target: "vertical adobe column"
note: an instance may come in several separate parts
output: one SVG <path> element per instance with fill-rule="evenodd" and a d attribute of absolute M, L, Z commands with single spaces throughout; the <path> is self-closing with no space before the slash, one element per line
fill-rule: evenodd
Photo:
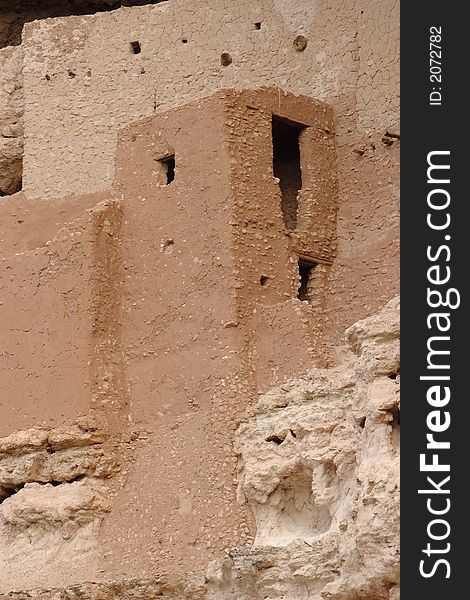
<path fill-rule="evenodd" d="M 233 236 L 238 322 L 246 328 L 247 345 L 258 391 L 312 367 L 321 352 L 321 329 L 313 312 L 321 303 L 321 294 L 315 293 L 315 302 L 309 303 L 309 295 L 302 297 L 302 288 L 312 289 L 308 281 L 304 282 L 298 259 L 304 254 L 329 264 L 331 244 L 334 234 L 335 201 L 333 168 L 334 164 L 328 109 L 322 104 L 274 89 L 264 89 L 256 91 L 228 93 L 227 122 L 231 171 L 230 178 L 234 201 Z M 316 230 L 309 230 L 317 215 Z M 323 285 L 325 277 L 315 278 Z M 321 155 L 315 164 L 316 152 Z M 327 201 L 322 206 L 323 194 Z"/>

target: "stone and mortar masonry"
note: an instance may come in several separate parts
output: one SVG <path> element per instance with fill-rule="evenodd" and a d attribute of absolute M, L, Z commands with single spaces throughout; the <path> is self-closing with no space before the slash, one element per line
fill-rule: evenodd
<path fill-rule="evenodd" d="M 396 305 L 352 331 L 346 349 L 335 351 L 347 327 L 381 309 L 398 291 L 398 3 L 327 0 L 202 1 L 172 0 L 88 15 L 90 2 L 43 2 L 34 22 L 12 4 L 0 28 L 0 60 L 0 318 L 2 330 L 0 435 L 5 436 L 0 466 L 3 560 L 0 570 L 0 589 L 10 598 L 100 598 L 309 599 L 397 599 L 396 475 L 399 414 L 397 410 Z M 223 89 L 257 89 L 265 85 L 277 90 L 279 108 L 290 91 L 324 103 L 333 117 L 321 135 L 331 148 L 331 179 L 326 188 L 309 186 L 307 170 L 315 174 L 316 151 L 307 154 L 303 195 L 318 202 L 301 236 L 275 226 L 278 197 L 267 158 L 269 131 L 259 118 L 252 132 L 249 119 L 267 109 L 265 103 L 236 108 L 227 123 L 218 107 L 207 117 L 197 101 Z M 311 305 L 296 298 L 298 282 L 293 252 L 307 252 L 318 239 L 326 262 L 314 275 L 320 286 Z M 132 147 L 147 151 L 136 136 L 150 125 L 166 134 L 158 154 L 130 160 Z M 175 183 L 167 187 L 162 174 L 146 179 L 164 155 L 171 155 L 178 140 Z M 101 432 L 99 442 L 83 442 L 81 426 Z M 375 351 L 386 351 L 384 371 L 374 371 Z M 184 148 L 191 126 L 201 141 Z M 53 442 L 71 428 L 66 444 L 58 449 Z M 239 232 L 239 237 L 220 233 L 226 225 Z M 256 397 L 280 383 L 281 387 L 256 401 Z M 229 210 L 228 198 L 236 198 L 237 212 Z M 198 207 L 206 211 L 204 225 L 199 224 Z M 373 460 L 379 451 L 385 457 L 383 466 Z"/>
<path fill-rule="evenodd" d="M 114 159 L 117 129 L 137 119 L 211 93 L 221 88 L 256 88 L 261 85 L 276 85 L 288 91 L 309 95 L 332 105 L 346 126 L 353 125 L 361 135 L 397 127 L 398 112 L 397 48 L 397 5 L 390 1 L 374 4 L 351 2 L 318 3 L 304 0 L 289 3 L 273 0 L 254 3 L 243 0 L 215 0 L 208 6 L 206 0 L 192 0 L 191 5 L 182 0 L 169 0 L 163 3 L 86 16 L 37 21 L 26 24 L 23 32 L 25 109 L 27 116 L 25 151 L 24 187 L 28 196 L 39 197 L 98 191 L 110 185 L 114 176 Z M 299 34 L 310 40 L 304 51 L 299 52 L 292 43 Z M 227 67 L 221 64 L 221 53 L 229 53 L 233 61 Z M 130 44 L 139 41 L 141 52 L 134 55 Z"/>
<path fill-rule="evenodd" d="M 297 0 L 293 2 L 270 0 L 254 3 L 245 0 L 213 1 L 209 9 L 205 0 L 192 0 L 190 7 L 181 0 L 86 15 L 40 20 L 25 24 L 20 56 L 0 71 L 3 89 L 15 89 L 14 111 L 0 109 L 0 122 L 12 138 L 2 138 L 0 153 L 9 157 L 5 180 L 0 186 L 12 193 L 23 182 L 24 194 L 43 203 L 48 199 L 107 190 L 115 177 L 115 152 L 119 129 L 127 123 L 224 88 L 243 88 L 273 85 L 327 102 L 334 109 L 340 203 L 337 222 L 338 254 L 329 275 L 330 295 L 324 308 L 325 342 L 336 343 L 345 327 L 373 312 L 398 291 L 398 191 L 399 173 L 398 2 L 326 1 Z M 293 43 L 299 34 L 309 40 L 304 51 L 297 50 Z M 24 161 L 22 165 L 22 109 L 25 105 Z M 227 66 L 221 65 L 221 53 L 230 53 L 233 62 Z M 141 52 L 133 55 L 130 43 L 140 42 Z M 11 47 L 0 50 L 3 61 L 13 53 Z M 12 106 L 13 98 L 8 94 L 6 106 Z"/>

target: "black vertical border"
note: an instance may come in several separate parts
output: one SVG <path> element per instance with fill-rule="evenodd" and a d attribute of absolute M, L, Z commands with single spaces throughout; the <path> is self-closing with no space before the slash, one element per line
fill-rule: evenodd
<path fill-rule="evenodd" d="M 401 482 L 401 600 L 438 600 L 463 598 L 467 587 L 470 533 L 470 410 L 470 331 L 468 315 L 468 281 L 470 277 L 470 195 L 468 181 L 470 177 L 470 113 L 467 99 L 470 75 L 468 46 L 470 39 L 468 3 L 430 0 L 426 2 L 401 2 L 401 345 L 402 360 L 401 377 Z M 426 318 L 433 310 L 427 306 L 427 270 L 431 264 L 426 257 L 427 245 L 435 247 L 448 242 L 452 256 L 448 264 L 442 259 L 439 264 L 451 267 L 451 280 L 448 286 L 457 288 L 461 296 L 461 306 L 455 310 L 442 308 L 437 310 L 449 312 L 452 323 L 449 333 L 451 401 L 445 409 L 451 413 L 450 430 L 441 434 L 441 439 L 450 441 L 451 449 L 439 453 L 441 462 L 450 462 L 450 511 L 441 518 L 447 519 L 451 528 L 449 538 L 440 542 L 429 540 L 426 527 L 433 518 L 426 508 L 427 496 L 418 494 L 418 489 L 426 488 L 426 474 L 419 470 L 419 454 L 426 451 L 427 415 L 431 409 L 426 400 L 427 382 L 420 381 L 419 376 L 426 374 L 428 337 L 432 334 L 426 325 Z M 451 193 L 449 240 L 443 241 L 444 232 L 432 231 L 427 225 L 427 195 L 430 189 L 426 176 L 428 151 L 450 150 L 450 185 L 444 187 Z M 442 84 L 430 83 L 430 30 L 433 26 L 442 28 Z M 447 568 L 441 563 L 432 577 L 424 578 L 419 571 L 420 561 L 425 559 L 427 572 L 440 557 L 449 561 L 451 578 L 446 578 Z M 433 86 L 442 88 L 442 106 L 429 106 L 429 96 Z M 422 552 L 429 541 L 435 549 L 442 549 L 450 542 L 450 552 L 428 557 Z M 435 473 L 436 481 L 442 480 L 445 473 Z"/>

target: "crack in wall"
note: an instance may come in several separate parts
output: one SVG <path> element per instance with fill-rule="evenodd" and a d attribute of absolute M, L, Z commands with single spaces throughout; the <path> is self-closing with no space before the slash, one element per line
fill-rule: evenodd
<path fill-rule="evenodd" d="M 11 487 L 0 485 L 0 505 L 6 500 L 16 494 L 25 487 L 28 483 L 32 483 L 40 485 L 50 485 L 56 487 L 65 483 L 72 483 L 84 480 L 87 475 L 81 475 L 69 478 L 58 481 L 57 480 L 43 481 L 30 480 L 25 482 Z"/>

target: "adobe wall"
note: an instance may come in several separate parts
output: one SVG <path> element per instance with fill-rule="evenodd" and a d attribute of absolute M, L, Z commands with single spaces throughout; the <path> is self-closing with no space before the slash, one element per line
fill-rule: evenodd
<path fill-rule="evenodd" d="M 25 23 L 22 46 L 0 49 L 0 125 L 0 162 L 7 156 L 0 180 L 8 196 L 0 197 L 0 325 L 4 334 L 0 384 L 2 403 L 0 458 L 1 531 L 0 592 L 36 586 L 61 586 L 89 581 L 202 571 L 230 547 L 252 545 L 264 509 L 256 497 L 242 504 L 240 451 L 233 448 L 239 423 L 249 419 L 255 431 L 261 418 L 251 411 L 258 395 L 313 367 L 332 364 L 346 327 L 378 310 L 398 292 L 398 2 L 392 2 L 243 0 L 170 1 L 157 4 Z M 297 230 L 288 230 L 282 220 L 279 182 L 273 178 L 272 113 L 310 126 L 299 136 L 302 176 Z M 249 560 L 238 567 L 236 551 L 230 558 L 233 571 L 217 573 L 217 590 L 206 597 L 220 600 L 233 594 L 237 569 L 251 574 Z M 309 304 L 298 299 L 300 254 L 318 260 Z M 259 442 L 261 473 L 267 453 L 290 436 L 289 419 Z M 360 429 L 355 414 L 343 437 L 342 416 L 334 426 L 347 448 Z M 160 160 L 175 153 L 176 179 L 168 186 Z M 286 445 L 289 476 L 297 482 L 299 458 Z M 387 449 L 390 413 L 376 415 Z M 242 592 L 255 599 L 256 578 Z M 300 391 L 296 403 L 311 399 L 310 392 Z M 306 36 L 307 47 L 293 43 L 298 35 Z M 221 53 L 230 53 L 231 64 L 221 65 Z M 388 588 L 370 591 L 388 600 Z M 133 55 L 130 42 L 139 41 L 141 52 Z M 22 532 L 11 545 L 11 527 Z M 288 600 L 300 600 L 298 588 Z M 301 472 L 300 496 L 306 486 Z"/>
<path fill-rule="evenodd" d="M 298 300 L 299 280 L 298 260 L 302 255 L 328 265 L 333 262 L 336 250 L 336 217 L 338 209 L 337 165 L 332 111 L 328 106 L 304 96 L 293 96 L 274 87 L 250 93 L 230 94 L 231 111 L 227 117 L 230 147 L 231 184 L 235 200 L 235 216 L 233 227 L 238 320 L 248 320 L 257 391 L 264 391 L 280 380 L 302 370 L 312 363 L 325 362 L 328 353 L 324 343 L 322 305 L 312 311 L 309 305 Z M 279 178 L 273 178 L 273 155 L 272 116 L 306 126 L 299 136 L 302 188 L 299 193 L 296 226 L 292 230 L 282 211 L 282 185 Z M 317 293 L 323 305 L 328 295 L 327 282 L 318 282 Z"/>
<path fill-rule="evenodd" d="M 127 394 L 116 393 L 116 402 L 109 404 L 109 389 L 104 390 L 104 412 L 118 414 L 125 429 L 130 424 L 145 431 L 145 441 L 126 465 L 126 485 L 117 495 L 110 518 L 104 520 L 101 532 L 102 548 L 114 547 L 112 557 L 101 557 L 106 574 L 124 575 L 201 569 L 227 547 L 246 544 L 254 534 L 252 515 L 236 502 L 236 471 L 232 443 L 235 429 L 259 394 L 277 381 L 309 367 L 313 359 L 313 323 L 306 308 L 297 298 L 296 250 L 284 233 L 277 185 L 269 186 L 271 168 L 271 109 L 311 125 L 313 131 L 331 124 L 331 117 L 325 107 L 308 99 L 287 97 L 278 103 L 277 89 L 246 93 L 222 92 L 132 125 L 121 134 L 118 146 L 116 196 L 124 207 L 120 251 L 123 258 L 120 303 L 120 335 Z M 259 342 L 264 332 L 253 315 L 263 310 L 269 320 L 275 312 L 283 312 L 283 330 L 295 333 L 275 350 L 269 345 L 267 355 Z M 175 158 L 175 179 L 168 185 L 159 161 L 172 154 Z M 260 141 L 255 150 L 245 143 L 241 122 L 244 118 Z M 246 120 L 247 107 L 258 106 L 258 115 Z M 260 273 L 270 273 L 269 285 L 260 285 Z M 108 361 L 107 375 L 114 368 Z M 150 474 L 143 483 L 142 472 Z M 129 549 L 140 547 L 138 555 Z M 260 179 L 268 184 L 260 188 Z"/>
<path fill-rule="evenodd" d="M 277 85 L 288 91 L 307 94 L 336 106 L 346 133 L 349 125 L 362 134 L 397 126 L 398 107 L 397 70 L 397 3 L 391 1 L 370 7 L 368 3 L 342 2 L 334 6 L 307 0 L 296 1 L 294 6 L 269 0 L 257 4 L 243 0 L 215 0 L 208 9 L 206 0 L 194 0 L 189 11 L 186 2 L 173 0 L 159 4 L 87 16 L 37 21 L 25 25 L 23 36 L 25 55 L 24 77 L 26 110 L 28 116 L 25 152 L 24 186 L 29 196 L 59 196 L 69 192 L 95 191 L 110 185 L 114 175 L 113 159 L 118 128 L 137 119 L 223 88 Z M 299 34 L 309 39 L 304 51 L 297 50 L 292 43 Z M 226 67 L 220 64 L 223 52 L 231 54 L 232 64 Z M 129 44 L 138 40 L 142 50 L 140 54 L 132 54 Z"/>
<path fill-rule="evenodd" d="M 215 97 L 132 125 L 123 132 L 118 145 L 116 194 L 123 206 L 122 255 L 121 335 L 127 395 L 117 394 L 121 406 L 103 406 L 107 412 L 119 409 L 127 429 L 130 425 L 145 437 L 124 467 L 126 484 L 115 498 L 112 518 L 105 521 L 101 533 L 101 547 L 114 549 L 99 558 L 108 576 L 135 576 L 139 573 L 180 572 L 199 569 L 231 543 L 239 544 L 249 533 L 246 513 L 235 501 L 234 465 L 230 448 L 237 417 L 252 394 L 242 331 L 226 325 L 236 321 L 236 297 L 234 288 L 231 221 L 233 210 L 222 100 Z M 175 180 L 168 185 L 159 160 L 173 153 L 176 161 Z"/>
<path fill-rule="evenodd" d="M 76 14 L 90 14 L 100 11 L 107 11 L 116 9 L 122 6 L 133 6 L 145 4 L 155 4 L 164 0 L 43 0 L 39 3 L 35 0 L 9 0 L 1 5 L 2 17 L 0 21 L 0 48 L 10 45 L 19 45 L 21 41 L 22 31 L 24 23 L 40 19 L 68 16 Z"/>
<path fill-rule="evenodd" d="M 337 343 L 345 327 L 375 310 L 397 292 L 398 248 L 398 150 L 399 146 L 398 109 L 398 3 L 328 2 L 295 1 L 295 6 L 271 0 L 256 4 L 242 0 L 212 3 L 210 12 L 205 1 L 195 0 L 189 12 L 187 4 L 174 1 L 83 16 L 42 20 L 26 24 L 23 33 L 24 68 L 25 138 L 23 176 L 24 194 L 39 201 L 72 194 L 79 195 L 109 188 L 115 175 L 114 159 L 118 130 L 125 124 L 223 88 L 245 88 L 271 84 L 327 102 L 334 109 L 340 203 L 337 224 L 338 249 L 336 261 L 328 275 L 331 293 L 324 311 L 325 335 Z M 307 37 L 307 46 L 300 52 L 292 43 L 299 34 Z M 221 66 L 221 53 L 229 52 L 233 63 Z M 129 44 L 139 40 L 142 52 L 133 55 Z M 16 156 L 21 157 L 21 139 L 15 142 Z"/>
<path fill-rule="evenodd" d="M 38 233 L 30 219 L 33 204 L 19 194 L 3 202 L 6 225 L 29 234 L 19 247 L 13 232 L 3 239 L 5 273 L 2 288 L 2 329 L 6 329 L 2 391 L 10 399 L 2 418 L 2 433 L 38 426 L 52 431 L 87 414 L 101 421 L 114 440 L 118 469 L 99 476 L 82 466 L 73 478 L 65 458 L 55 458 L 59 476 L 48 466 L 38 479 L 36 464 L 43 464 L 42 446 L 21 464 L 6 452 L 16 476 L 0 479 L 13 512 L 11 521 L 19 520 L 13 549 L 7 545 L 4 572 L 5 585 L 74 583 L 81 581 L 83 568 L 96 578 L 101 571 L 112 577 L 201 570 L 227 547 L 245 544 L 254 534 L 251 514 L 236 502 L 236 459 L 233 453 L 233 433 L 258 395 L 275 383 L 306 369 L 322 356 L 321 331 L 308 306 L 297 298 L 299 251 L 332 259 L 337 198 L 332 115 L 329 107 L 304 97 L 281 94 L 273 87 L 254 92 L 225 91 L 131 125 L 120 133 L 116 163 L 116 184 L 109 194 L 55 201 L 41 214 L 45 222 Z M 303 154 L 316 146 L 322 159 L 305 169 L 298 230 L 290 233 L 285 229 L 279 184 L 273 179 L 272 114 L 306 125 L 301 144 Z M 73 539 L 81 554 L 80 569 L 69 561 L 74 545 L 56 539 L 60 528 L 35 533 L 34 553 L 37 565 L 46 560 L 39 548 L 49 538 L 62 549 L 40 573 L 29 559 L 21 536 L 31 535 L 31 524 L 21 505 L 22 497 L 38 512 L 42 494 L 59 504 L 67 493 L 78 495 L 77 503 L 96 503 L 85 522 L 73 523 L 79 533 Z M 311 232 L 307 217 L 318 193 L 325 199 L 323 213 L 317 213 L 321 226 Z M 14 452 L 28 457 L 35 446 L 27 429 Z M 174 155 L 175 179 L 169 183 L 162 161 Z M 21 564 L 24 575 L 14 575 L 15 564 Z M 38 522 L 53 520 L 47 512 Z M 102 494 L 114 500 L 103 505 Z M 247 143 L 249 134 L 259 141 Z M 79 458 L 89 465 L 89 455 Z M 46 237 L 60 227 L 50 241 Z"/>
<path fill-rule="evenodd" d="M 107 302 L 106 291 L 100 281 L 101 260 L 97 247 L 100 231 L 99 206 L 86 213 L 86 197 L 77 215 L 67 207 L 67 221 L 60 224 L 60 203 L 53 204 L 54 213 L 43 212 L 43 221 L 36 220 L 32 226 L 29 222 L 28 203 L 22 203 L 5 206 L 3 224 L 11 236 L 2 237 L 0 246 L 3 251 L 1 261 L 0 325 L 2 332 L 2 374 L 0 380 L 1 412 L 0 435 L 6 435 L 19 428 L 62 423 L 87 414 L 92 407 L 90 400 L 93 375 L 90 368 L 96 349 L 91 335 L 101 307 Z M 101 198 L 94 196 L 91 206 L 95 206 Z M 16 236 L 16 243 L 12 243 L 12 236 Z M 96 337 L 103 336 L 100 330 Z M 27 231 L 31 237 L 23 236 Z"/>

